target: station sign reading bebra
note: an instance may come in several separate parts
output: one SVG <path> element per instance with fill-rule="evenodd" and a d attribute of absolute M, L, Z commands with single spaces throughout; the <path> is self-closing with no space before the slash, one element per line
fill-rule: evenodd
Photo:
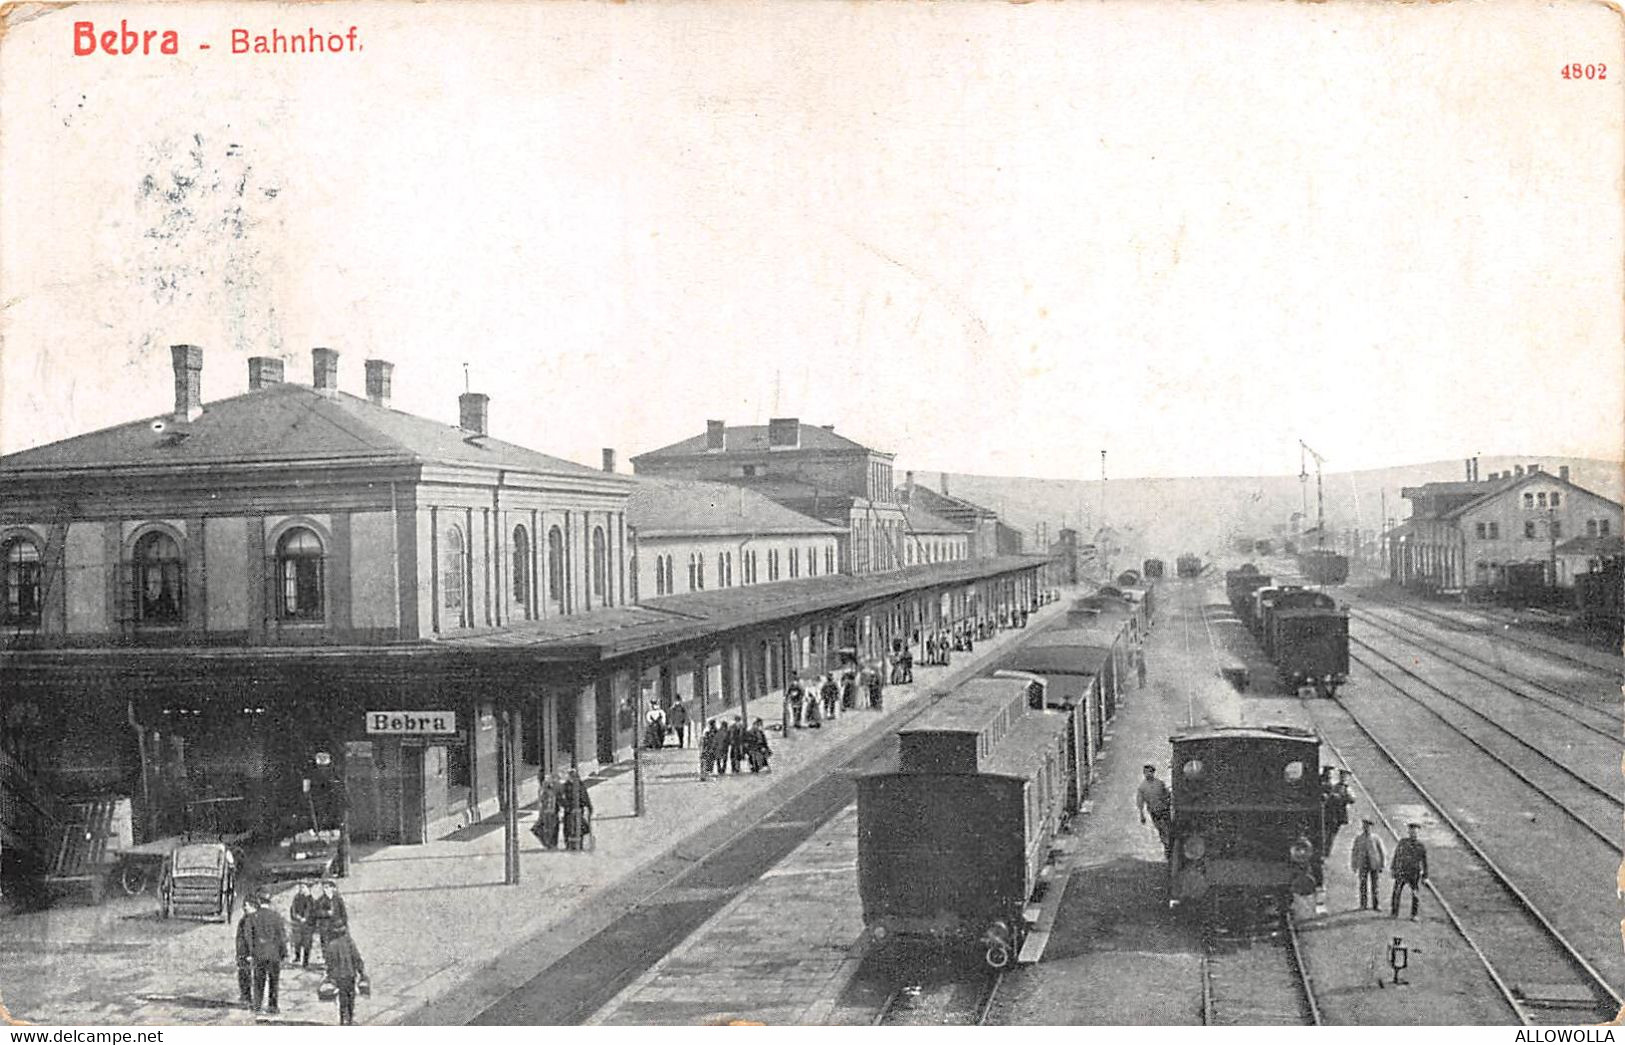
<path fill-rule="evenodd" d="M 457 732 L 455 711 L 366 711 L 366 733 L 371 734 L 408 735 L 453 734 Z"/>

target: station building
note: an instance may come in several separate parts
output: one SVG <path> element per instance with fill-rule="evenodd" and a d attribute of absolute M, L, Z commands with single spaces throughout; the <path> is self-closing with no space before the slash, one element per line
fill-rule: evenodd
<path fill-rule="evenodd" d="M 928 535 L 915 531 L 911 525 L 924 517 L 911 517 L 899 500 L 893 484 L 893 454 L 875 450 L 834 432 L 834 426 L 810 426 L 795 418 L 774 418 L 765 426 L 728 426 L 721 420 L 708 420 L 706 432 L 632 458 L 637 475 L 722 481 L 742 485 L 798 513 L 829 523 L 843 531 L 837 563 L 839 572 L 861 576 L 904 568 L 912 564 L 963 560 L 970 556 L 969 530 L 955 524 Z M 944 522 L 932 516 L 932 526 Z"/>
<path fill-rule="evenodd" d="M 1406 585 L 1445 591 L 1461 591 L 1470 588 L 1510 591 L 1573 585 L 1573 576 L 1560 549 L 1573 537 L 1601 538 L 1621 533 L 1622 505 L 1572 483 L 1566 466 L 1553 475 L 1534 463 L 1478 480 L 1432 483 L 1402 489 L 1402 496 L 1411 502 L 1411 514 L 1403 525 L 1388 535 L 1388 565 L 1391 579 Z"/>
<path fill-rule="evenodd" d="M 281 359 L 250 359 L 245 393 L 206 404 L 201 399 L 202 349 L 172 349 L 175 405 L 163 414 L 0 457 L 0 676 L 7 860 L 19 847 L 11 796 L 118 795 L 130 800 L 137 841 L 198 827 L 199 810 L 214 810 L 206 826 L 278 838 L 318 799 L 342 810 L 356 841 L 422 842 L 497 813 L 509 771 L 527 802 L 538 772 L 610 764 L 631 756 L 643 695 L 688 692 L 702 714 L 780 689 L 789 673 L 833 668 L 842 649 L 871 657 L 924 630 L 1036 603 L 1044 557 L 1011 555 L 973 561 L 965 553 L 879 571 L 879 542 L 858 551 L 842 523 L 886 505 L 901 527 L 903 506 L 847 490 L 837 521 L 774 509 L 783 572 L 772 583 L 760 558 L 761 582 L 714 587 L 715 551 L 698 572 L 704 541 L 744 544 L 768 517 L 762 497 L 700 534 L 692 514 L 704 485 L 643 487 L 632 478 L 562 460 L 493 437 L 486 395 L 460 395 L 454 425 L 391 408 L 392 365 L 368 359 L 363 397 L 341 391 L 338 352 L 313 349 L 309 384 L 285 380 Z M 885 455 L 839 451 L 843 465 L 889 490 Z M 819 565 L 790 577 L 789 550 L 801 549 Z M 695 554 L 696 584 L 686 586 L 689 553 Z M 22 839 L 44 853 L 49 839 Z"/>
<path fill-rule="evenodd" d="M 953 524 L 966 534 L 966 554 L 971 558 L 989 558 L 999 554 L 998 515 L 990 509 L 960 497 L 950 496 L 948 492 L 949 478 L 947 473 L 942 473 L 940 480 L 941 491 L 932 490 L 929 486 L 915 483 L 913 471 L 905 472 L 905 484 L 898 499 L 911 508 L 922 511 L 937 519 Z"/>

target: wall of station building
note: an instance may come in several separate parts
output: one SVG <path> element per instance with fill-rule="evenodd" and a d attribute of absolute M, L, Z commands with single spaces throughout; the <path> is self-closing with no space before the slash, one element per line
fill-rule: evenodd
<path fill-rule="evenodd" d="M 0 547 L 30 543 L 41 561 L 39 620 L 30 626 L 7 626 L 4 639 L 47 645 L 90 646 L 111 643 L 293 644 L 368 643 L 420 638 L 464 628 L 502 627 L 517 621 L 596 610 L 629 602 L 624 499 L 606 497 L 573 503 L 536 497 L 532 506 L 491 507 L 489 490 L 426 491 L 437 503 L 366 510 L 202 514 L 189 504 L 154 515 L 55 521 L 14 516 L 0 525 Z M 152 533 L 163 533 L 179 548 L 177 619 L 144 621 L 136 610 L 137 545 Z M 300 615 L 284 613 L 279 541 L 296 528 L 313 533 L 320 545 L 319 613 Z"/>
<path fill-rule="evenodd" d="M 642 600 L 697 591 L 796 580 L 839 572 L 839 532 L 824 531 L 815 533 L 760 536 L 685 536 L 659 537 L 635 536 L 634 600 Z"/>

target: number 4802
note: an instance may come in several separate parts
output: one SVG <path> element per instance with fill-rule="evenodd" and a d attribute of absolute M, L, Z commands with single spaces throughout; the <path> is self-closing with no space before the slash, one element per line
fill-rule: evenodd
<path fill-rule="evenodd" d="M 1577 80 L 1606 80 L 1606 64 L 1588 64 L 1572 63 L 1563 67 L 1561 74 L 1564 79 Z"/>

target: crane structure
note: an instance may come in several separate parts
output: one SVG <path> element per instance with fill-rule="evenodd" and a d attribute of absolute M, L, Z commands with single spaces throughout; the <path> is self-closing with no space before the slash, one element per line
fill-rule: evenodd
<path fill-rule="evenodd" d="M 1305 515 L 1307 511 L 1307 464 L 1304 454 L 1314 458 L 1316 464 L 1317 510 L 1316 547 L 1324 547 L 1325 529 L 1322 475 L 1322 467 L 1325 461 L 1323 457 L 1300 438 L 1300 482 L 1303 489 Z"/>

